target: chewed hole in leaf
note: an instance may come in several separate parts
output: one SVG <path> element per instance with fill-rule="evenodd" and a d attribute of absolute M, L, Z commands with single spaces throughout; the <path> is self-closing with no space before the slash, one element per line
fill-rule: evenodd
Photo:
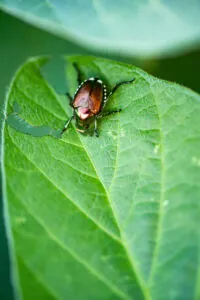
<path fill-rule="evenodd" d="M 13 112 L 9 114 L 8 115 L 6 118 L 6 123 L 11 127 L 17 131 L 22 133 L 27 134 L 32 136 L 37 137 L 51 136 L 55 138 L 61 138 L 61 134 L 62 130 L 61 129 L 57 130 L 52 128 L 49 126 L 34 126 L 30 124 L 20 116 L 20 107 L 18 103 L 16 101 L 13 106 Z"/>

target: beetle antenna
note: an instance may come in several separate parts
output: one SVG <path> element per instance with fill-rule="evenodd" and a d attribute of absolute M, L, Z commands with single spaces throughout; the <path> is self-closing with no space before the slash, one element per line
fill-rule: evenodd
<path fill-rule="evenodd" d="M 81 80 L 82 76 L 81 71 L 80 70 L 77 64 L 77 63 L 74 62 L 73 65 L 77 73 L 77 77 L 78 85 L 80 86 L 82 82 L 82 78 Z"/>

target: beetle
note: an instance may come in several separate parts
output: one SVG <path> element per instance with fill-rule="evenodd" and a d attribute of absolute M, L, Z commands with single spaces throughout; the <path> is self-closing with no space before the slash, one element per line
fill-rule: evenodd
<path fill-rule="evenodd" d="M 81 133 L 86 134 L 90 132 L 91 124 L 94 124 L 94 129 L 92 133 L 94 135 L 99 136 L 97 120 L 104 117 L 117 113 L 121 111 L 121 109 L 118 109 L 104 112 L 105 105 L 109 99 L 120 86 L 126 84 L 132 83 L 135 79 L 130 80 L 121 82 L 116 84 L 112 90 L 107 94 L 107 88 L 101 79 L 92 77 L 83 81 L 81 80 L 82 76 L 81 72 L 76 63 L 72 63 L 77 73 L 77 80 L 79 85 L 73 98 L 68 92 L 66 95 L 70 101 L 70 105 L 73 109 L 73 115 L 68 119 L 63 128 L 61 132 L 61 136 L 65 132 L 73 119 L 75 120 L 76 130 Z"/>

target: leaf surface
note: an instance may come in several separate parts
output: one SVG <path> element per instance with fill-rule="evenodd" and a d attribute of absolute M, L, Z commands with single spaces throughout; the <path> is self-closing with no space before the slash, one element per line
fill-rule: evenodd
<path fill-rule="evenodd" d="M 193 48 L 199 46 L 200 36 L 200 28 L 199 24 L 200 14 L 200 2 L 197 0 L 188 1 L 174 0 L 167 1 L 149 0 L 138 1 L 134 0 L 119 1 L 113 0 L 96 0 L 90 1 L 70 0 L 66 1 L 62 0 L 49 0 L 45 1 L 33 0 L 0 0 L 0 8 L 36 26 L 59 35 L 70 39 L 92 49 L 100 50 L 106 52 L 114 52 L 118 54 L 133 55 L 150 57 L 174 54 L 174 52 L 180 52 L 188 49 L 188 45 Z"/>
<path fill-rule="evenodd" d="M 66 74 L 71 96 L 77 88 L 76 73 L 72 62 L 78 63 L 84 78 L 100 77 L 111 90 L 116 83 L 126 80 L 137 79 L 132 83 L 120 87 L 109 100 L 106 110 L 114 108 L 121 108 L 122 112 L 101 120 L 99 124 L 100 138 L 80 135 L 72 125 L 60 140 L 49 136 L 40 138 L 18 132 L 6 123 L 4 129 L 4 170 L 5 184 L 4 188 L 10 218 L 16 268 L 18 274 L 16 278 L 24 300 L 41 299 L 156 299 L 160 300 L 181 299 L 200 299 L 199 262 L 199 244 L 200 154 L 200 96 L 185 88 L 153 77 L 135 67 L 103 59 L 86 57 L 68 57 L 67 62 Z M 17 72 L 10 86 L 7 101 L 7 114 L 11 113 L 15 100 L 20 104 L 23 119 L 33 126 L 47 125 L 60 130 L 72 112 L 67 100 L 63 97 L 59 97 L 42 77 L 40 69 L 45 60 L 44 58 L 34 58 L 25 63 Z"/>

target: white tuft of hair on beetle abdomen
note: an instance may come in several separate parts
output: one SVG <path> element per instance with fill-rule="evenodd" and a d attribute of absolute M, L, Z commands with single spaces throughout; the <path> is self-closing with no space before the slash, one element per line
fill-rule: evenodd
<path fill-rule="evenodd" d="M 104 98 L 104 104 L 107 100 L 107 90 L 105 85 L 103 86 Z"/>

